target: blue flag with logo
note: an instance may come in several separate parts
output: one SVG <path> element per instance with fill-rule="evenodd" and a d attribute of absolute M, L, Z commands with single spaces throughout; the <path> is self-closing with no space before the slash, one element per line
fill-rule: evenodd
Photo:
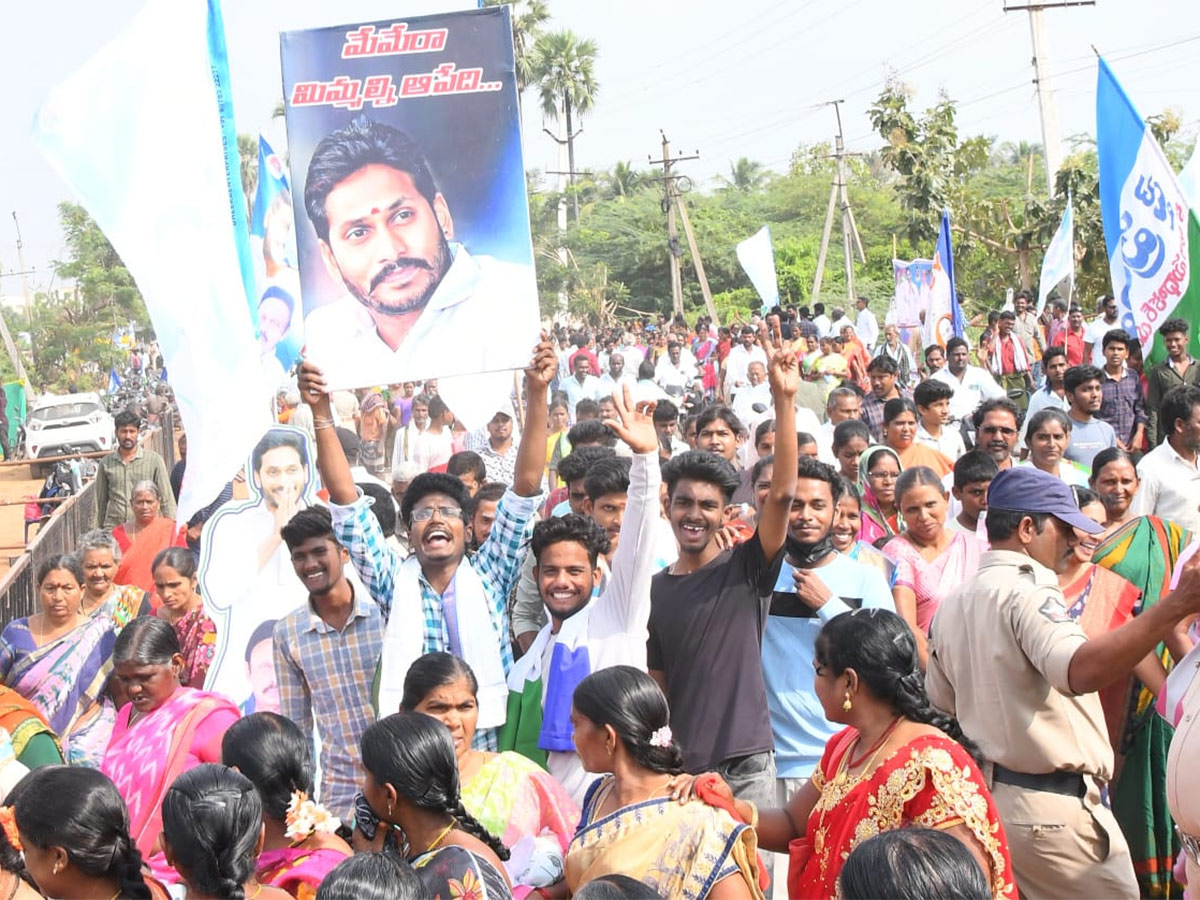
<path fill-rule="evenodd" d="M 955 287 L 951 238 L 950 231 L 951 227 L 949 210 L 944 208 L 934 254 L 931 277 L 930 298 L 923 329 L 925 347 L 938 344 L 944 347 L 952 337 L 963 337 L 965 333 L 965 323 Z"/>

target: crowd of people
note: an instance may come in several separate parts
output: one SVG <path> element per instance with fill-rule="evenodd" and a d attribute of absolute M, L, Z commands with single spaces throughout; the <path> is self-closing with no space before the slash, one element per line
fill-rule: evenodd
<path fill-rule="evenodd" d="M 464 429 L 430 382 L 335 392 L 310 361 L 279 400 L 280 419 L 310 435 L 325 502 L 287 511 L 278 532 L 307 601 L 267 629 L 279 709 L 248 711 L 206 683 L 218 635 L 196 572 L 204 522 L 232 496 L 233 486 L 181 527 L 173 518 L 180 476 L 139 443 L 137 414 L 117 416 L 117 449 L 98 467 L 95 525 L 72 554 L 47 558 L 35 574 L 41 609 L 0 632 L 0 892 L 10 897 L 580 898 L 1159 897 L 1200 889 L 1200 782 L 1186 774 L 1198 751 L 1200 579 L 1200 386 L 1183 319 L 1161 325 L 1168 358 L 1146 369 L 1109 296 L 1088 326 L 1079 308 L 1056 303 L 1040 318 L 1022 292 L 971 347 L 963 337 L 922 349 L 902 324 L 877 320 L 865 298 L 854 309 L 778 309 L 733 328 L 661 318 L 595 330 L 562 326 L 544 335 L 512 396 L 480 430 Z"/>

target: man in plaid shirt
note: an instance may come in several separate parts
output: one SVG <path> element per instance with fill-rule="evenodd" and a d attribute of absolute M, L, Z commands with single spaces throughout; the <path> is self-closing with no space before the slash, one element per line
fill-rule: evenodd
<path fill-rule="evenodd" d="M 531 530 L 546 459 L 548 388 L 557 368 L 553 345 L 544 339 L 537 347 L 530 367 L 524 372 L 528 410 L 515 467 L 513 485 L 499 501 L 491 534 L 473 557 L 466 559 L 465 509 L 470 496 L 459 478 L 441 473 L 425 473 L 412 480 L 400 509 L 420 571 L 417 580 L 423 623 L 420 653 L 443 651 L 464 657 L 479 674 L 481 665 L 464 653 L 458 619 L 456 575 L 461 565 L 471 566 L 484 591 L 490 623 L 505 674 L 513 663 L 506 600 L 518 575 Z M 307 361 L 301 366 L 299 384 L 303 397 L 313 405 L 319 468 L 323 484 L 329 491 L 334 535 L 349 554 L 357 573 L 387 622 L 395 606 L 417 599 L 404 594 L 403 556 L 387 544 L 367 499 L 356 486 L 334 431 L 320 427 L 331 416 L 326 383 L 319 369 Z M 496 749 L 497 728 L 478 728 L 474 744 L 479 749 Z"/>
<path fill-rule="evenodd" d="M 1127 366 L 1128 346 L 1131 339 L 1126 331 L 1117 327 L 1105 333 L 1102 342 L 1105 364 L 1101 385 L 1103 398 L 1097 417 L 1113 426 L 1119 448 L 1132 452 L 1142 450 L 1144 433 L 1148 420 L 1145 404 L 1145 398 L 1139 375 Z"/>

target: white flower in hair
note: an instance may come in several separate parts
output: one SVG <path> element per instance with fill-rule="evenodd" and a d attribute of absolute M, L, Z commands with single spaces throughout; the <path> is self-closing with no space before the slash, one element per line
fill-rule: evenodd
<path fill-rule="evenodd" d="M 304 840 L 315 832 L 333 833 L 342 825 L 338 818 L 330 814 L 325 807 L 309 799 L 305 793 L 297 790 L 292 793 L 285 819 L 287 827 L 285 834 L 289 840 Z"/>
<path fill-rule="evenodd" d="M 661 748 L 668 748 L 671 744 L 673 735 L 671 729 L 668 725 L 664 725 L 653 732 L 649 740 L 650 746 Z"/>

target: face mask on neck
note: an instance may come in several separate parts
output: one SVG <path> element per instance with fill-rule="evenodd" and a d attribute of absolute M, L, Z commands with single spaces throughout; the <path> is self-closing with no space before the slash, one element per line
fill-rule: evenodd
<path fill-rule="evenodd" d="M 827 532 L 821 539 L 814 543 L 809 544 L 800 542 L 790 535 L 786 538 L 785 546 L 787 561 L 799 568 L 813 568 L 835 550 L 832 541 L 831 532 Z"/>

